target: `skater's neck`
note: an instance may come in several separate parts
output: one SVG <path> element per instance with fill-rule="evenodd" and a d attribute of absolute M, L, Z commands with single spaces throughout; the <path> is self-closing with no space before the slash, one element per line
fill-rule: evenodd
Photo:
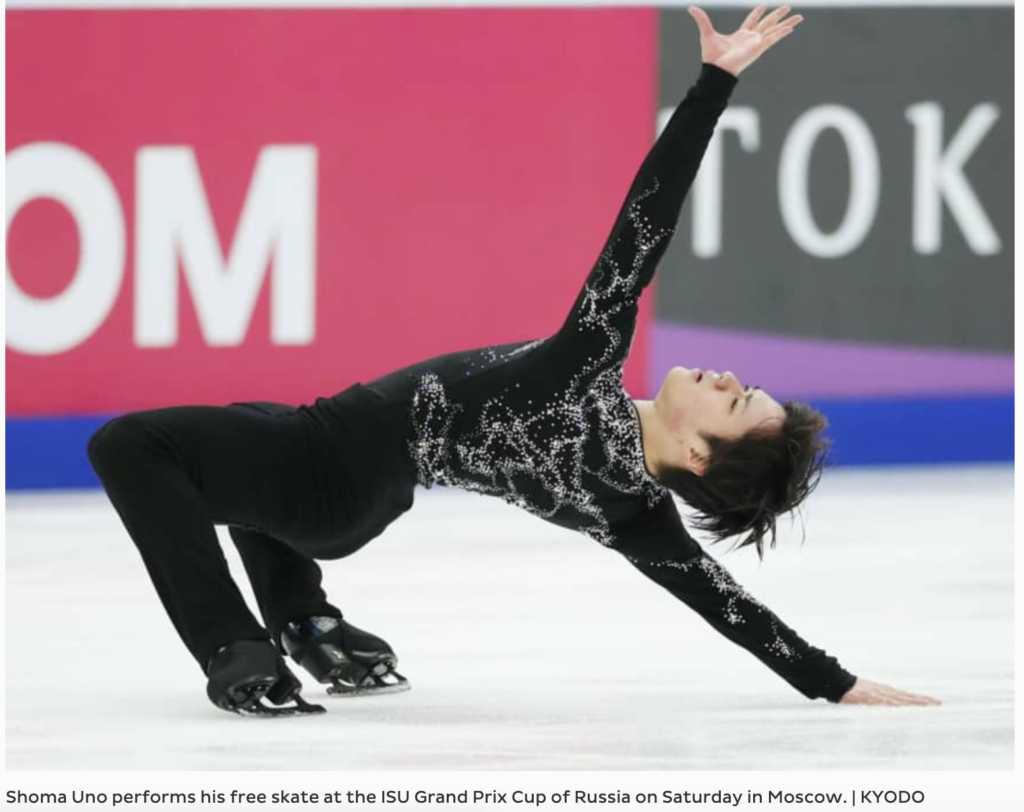
<path fill-rule="evenodd" d="M 662 444 L 664 436 L 664 431 L 656 411 L 654 401 L 632 400 L 639 419 L 645 465 L 648 474 L 657 477 L 663 465 L 662 458 L 658 451 Z"/>

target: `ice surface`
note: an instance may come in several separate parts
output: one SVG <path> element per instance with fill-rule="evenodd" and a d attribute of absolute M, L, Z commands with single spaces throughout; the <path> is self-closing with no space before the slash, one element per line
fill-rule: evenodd
<path fill-rule="evenodd" d="M 712 550 L 744 585 L 813 644 L 827 649 L 856 674 L 943 698 L 939 708 L 857 708 L 810 702 L 620 558 L 581 535 L 561 530 L 492 498 L 440 489 L 418 492 L 416 507 L 356 556 L 325 565 L 327 592 L 352 621 L 392 642 L 414 690 L 400 695 L 331 700 L 307 676 L 305 696 L 328 705 L 327 716 L 273 720 L 243 719 L 216 710 L 205 697 L 203 676 L 176 636 L 115 513 L 101 493 L 10 494 L 6 514 L 6 757 L 8 769 L 394 769 L 415 770 L 506 769 L 628 770 L 651 769 L 1013 769 L 1013 471 L 1011 466 L 831 470 L 804 510 L 807 543 L 800 547 L 801 522 L 781 524 L 780 545 L 760 567 L 751 551 Z M 225 533 L 225 548 L 236 576 L 243 572 Z"/>

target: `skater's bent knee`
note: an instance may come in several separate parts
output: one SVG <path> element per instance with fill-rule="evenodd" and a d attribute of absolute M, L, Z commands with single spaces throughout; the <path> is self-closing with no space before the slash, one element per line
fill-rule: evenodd
<path fill-rule="evenodd" d="M 87 449 L 89 459 L 94 469 L 101 476 L 121 457 L 126 450 L 139 445 L 146 437 L 144 424 L 133 414 L 127 414 L 112 419 L 95 431 L 90 438 Z"/>

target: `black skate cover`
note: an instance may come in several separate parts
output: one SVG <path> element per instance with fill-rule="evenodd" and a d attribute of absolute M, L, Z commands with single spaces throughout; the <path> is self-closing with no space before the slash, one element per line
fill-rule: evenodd
<path fill-rule="evenodd" d="M 211 658 L 207 671 L 208 678 L 207 693 L 211 701 L 221 709 L 243 715 L 263 717 L 276 717 L 325 713 L 325 708 L 308 703 L 300 697 L 301 684 L 269 642 L 243 640 L 224 646 Z"/>
<path fill-rule="evenodd" d="M 342 618 L 314 616 L 287 625 L 282 633 L 282 648 L 320 683 L 329 685 L 327 693 L 332 696 L 349 697 L 403 692 L 410 689 L 409 681 L 396 671 L 397 658 L 389 645 L 383 640 L 348 623 Z"/>

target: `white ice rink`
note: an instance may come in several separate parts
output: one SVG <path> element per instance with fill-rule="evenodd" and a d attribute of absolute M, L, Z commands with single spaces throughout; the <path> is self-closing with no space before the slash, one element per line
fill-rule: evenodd
<path fill-rule="evenodd" d="M 7 496 L 6 526 L 6 769 L 532 770 L 789 769 L 862 770 L 1013 769 L 1013 469 L 1009 466 L 829 471 L 803 512 L 808 542 L 800 548 L 800 523 L 782 522 L 779 547 L 759 567 L 754 553 L 712 550 L 744 585 L 812 643 L 836 655 L 853 673 L 944 699 L 943 707 L 849 707 L 809 701 L 612 552 L 490 498 L 438 489 L 418 492 L 416 507 L 356 556 L 325 565 L 327 592 L 352 621 L 392 642 L 414 690 L 401 695 L 331 700 L 306 676 L 306 697 L 328 704 L 327 716 L 262 721 L 224 714 L 207 702 L 204 679 L 167 621 L 131 542 L 100 492 Z M 225 546 L 235 575 L 243 572 L 229 541 Z"/>

